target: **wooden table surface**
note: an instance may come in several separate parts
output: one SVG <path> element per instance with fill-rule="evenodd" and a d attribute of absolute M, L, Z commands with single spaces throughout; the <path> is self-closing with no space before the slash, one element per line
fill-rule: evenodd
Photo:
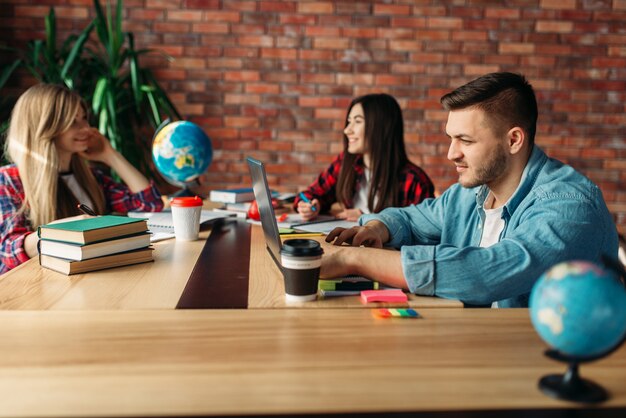
<path fill-rule="evenodd" d="M 209 230 L 200 232 L 200 240 L 190 242 L 178 241 L 173 239 L 154 243 L 154 262 L 68 276 L 40 267 L 37 259 L 32 259 L 13 270 L 0 276 L 0 310 L 32 309 L 57 310 L 116 310 L 194 308 L 302 308 L 363 307 L 358 297 L 350 296 L 289 305 L 285 303 L 282 275 L 269 256 L 260 227 L 229 220 L 226 224 L 214 224 L 215 235 Z M 409 305 L 419 307 L 463 307 L 460 302 L 436 298 L 411 296 Z M 195 278 L 204 282 L 202 287 L 190 288 L 194 301 L 189 304 L 179 304 L 185 294 L 192 272 L 196 273 Z M 231 292 L 241 293 L 237 304 L 226 306 L 219 303 Z M 196 263 L 204 267 L 196 272 Z M 242 246 L 250 247 L 245 253 Z M 219 252 L 219 257 L 210 257 Z"/>
<path fill-rule="evenodd" d="M 250 277 L 248 295 L 248 308 L 294 308 L 298 307 L 305 308 L 360 308 L 364 306 L 360 301 L 360 296 L 325 297 L 319 297 L 316 301 L 297 303 L 286 303 L 283 279 L 278 268 L 270 256 L 266 248 L 262 228 L 254 225 L 251 232 Z M 401 304 L 376 304 L 380 306 L 409 306 L 418 308 L 463 307 L 462 303 L 456 300 L 449 300 L 433 297 L 426 297 L 409 294 L 409 302 Z M 323 249 L 328 253 L 331 244 L 325 242 L 323 237 L 311 237 L 321 243 Z"/>
<path fill-rule="evenodd" d="M 423 319 L 379 319 L 372 316 L 369 309 L 276 309 L 268 310 L 50 311 L 0 311 L 0 392 L 2 396 L 1 416 L 24 417 L 70 416 L 265 415 L 331 414 L 372 412 L 380 414 L 449 411 L 451 416 L 473 411 L 484 417 L 489 410 L 542 411 L 541 416 L 565 416 L 562 412 L 582 405 L 551 399 L 537 389 L 538 379 L 546 374 L 564 372 L 565 366 L 543 356 L 545 346 L 532 328 L 526 309 L 422 309 Z M 613 396 L 599 407 L 610 409 L 574 416 L 617 416 L 626 414 L 626 351 L 624 347 L 608 358 L 580 367 L 582 376 L 601 383 Z"/>
<path fill-rule="evenodd" d="M 210 231 L 202 231 L 200 240 L 188 242 L 169 240 L 154 243 L 153 262 L 134 265 L 68 276 L 40 267 L 37 258 L 32 259 L 0 277 L 0 309 L 174 309 L 185 286 L 190 273 Z"/>

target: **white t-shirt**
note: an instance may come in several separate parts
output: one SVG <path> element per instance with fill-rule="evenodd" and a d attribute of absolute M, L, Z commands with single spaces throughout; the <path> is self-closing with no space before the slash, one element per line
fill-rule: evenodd
<path fill-rule="evenodd" d="M 500 235 L 504 229 L 505 223 L 502 218 L 503 206 L 495 209 L 487 209 L 486 207 L 492 205 L 493 200 L 493 196 L 490 195 L 485 201 L 483 208 L 485 213 L 485 219 L 482 230 L 482 234 L 480 243 L 480 247 L 486 248 L 499 242 L 500 238 Z M 497 302 L 493 302 L 491 308 L 498 308 Z"/>
<path fill-rule="evenodd" d="M 364 169 L 364 181 L 357 184 L 357 189 L 354 196 L 353 201 L 354 208 L 360 209 L 362 213 L 370 213 L 368 205 L 368 197 L 371 186 L 371 171 L 368 169 Z M 375 203 L 375 205 L 377 201 L 377 197 Z"/>
<path fill-rule="evenodd" d="M 88 206 L 93 208 L 93 203 L 88 195 L 85 191 L 79 184 L 76 179 L 73 173 L 66 174 L 61 174 L 61 177 L 65 183 L 77 199 L 78 200 L 77 204 L 80 203 Z"/>

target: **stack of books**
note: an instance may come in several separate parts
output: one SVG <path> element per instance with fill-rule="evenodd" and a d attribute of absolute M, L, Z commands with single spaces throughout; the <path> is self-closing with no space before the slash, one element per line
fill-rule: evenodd
<path fill-rule="evenodd" d="M 40 266 L 68 275 L 146 262 L 153 260 L 147 223 L 146 219 L 132 218 L 120 216 L 106 215 L 72 221 L 47 224 L 38 228 L 40 261 Z"/>

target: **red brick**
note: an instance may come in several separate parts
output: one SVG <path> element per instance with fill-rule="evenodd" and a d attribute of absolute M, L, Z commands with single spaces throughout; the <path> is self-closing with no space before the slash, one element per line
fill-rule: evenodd
<path fill-rule="evenodd" d="M 406 85 L 410 84 L 410 76 L 400 75 L 396 75 L 380 74 L 375 76 L 374 86 L 387 86 L 402 85 Z"/>
<path fill-rule="evenodd" d="M 192 23 L 192 29 L 194 33 L 224 33 L 224 34 L 229 32 L 229 28 L 228 24 L 222 23 Z"/>
<path fill-rule="evenodd" d="M 14 12 L 16 17 L 42 17 L 46 16 L 49 12 L 49 6 L 15 6 Z"/>
<path fill-rule="evenodd" d="M 485 9 L 485 18 L 509 19 L 520 19 L 520 9 L 504 8 L 500 8 L 493 7 Z"/>
<path fill-rule="evenodd" d="M 536 32 L 550 32 L 565 33 L 569 33 L 573 31 L 574 24 L 571 22 L 547 21 L 536 21 Z"/>
<path fill-rule="evenodd" d="M 224 79 L 228 81 L 234 81 L 238 82 L 245 81 L 259 81 L 260 77 L 259 73 L 255 71 L 238 71 L 234 72 L 228 72 L 224 75 Z"/>
<path fill-rule="evenodd" d="M 257 10 L 257 6 L 258 2 L 249 0 L 248 1 L 238 0 L 223 0 L 223 8 L 226 10 L 235 10 L 240 11 L 253 12 Z"/>
<path fill-rule="evenodd" d="M 304 73 L 300 75 L 301 82 L 305 83 L 326 84 L 336 83 L 336 75 L 332 74 L 314 74 Z"/>
<path fill-rule="evenodd" d="M 540 7 L 543 9 L 576 9 L 576 0 L 540 0 Z"/>
<path fill-rule="evenodd" d="M 313 47 L 317 49 L 347 49 L 350 43 L 349 39 L 341 38 L 313 38 Z"/>
<path fill-rule="evenodd" d="M 265 12 L 277 12 L 292 13 L 296 11 L 296 2 L 292 1 L 264 1 L 259 2 L 260 11 Z"/>
<path fill-rule="evenodd" d="M 392 63 L 391 66 L 391 72 L 395 74 L 399 74 L 408 73 L 413 74 L 420 73 L 424 73 L 425 65 L 421 63 Z"/>
<path fill-rule="evenodd" d="M 279 93 L 279 86 L 275 84 L 263 83 L 246 83 L 245 88 L 246 93 L 269 94 L 275 94 Z"/>
<path fill-rule="evenodd" d="M 479 76 L 489 73 L 493 72 L 497 72 L 499 69 L 497 65 L 466 65 L 464 68 L 464 74 L 468 75 Z"/>
<path fill-rule="evenodd" d="M 316 24 L 317 20 L 315 16 L 309 15 L 304 15 L 290 14 L 286 15 L 281 13 L 280 18 L 280 23 L 285 24 L 292 24 L 311 25 Z"/>
<path fill-rule="evenodd" d="M 500 43 L 498 50 L 499 53 L 504 54 L 512 53 L 513 54 L 531 54 L 535 52 L 535 44 L 519 43 Z"/>
<path fill-rule="evenodd" d="M 341 74 L 337 74 L 337 84 L 347 84 L 351 85 L 358 84 L 371 85 L 374 81 L 374 75 L 370 74 L 351 74 L 343 73 Z"/>
<path fill-rule="evenodd" d="M 291 60 L 295 60 L 297 57 L 297 49 L 277 48 L 261 48 L 261 58 L 275 58 Z"/>
<path fill-rule="evenodd" d="M 391 27 L 400 27 L 421 28 L 425 28 L 427 20 L 425 17 L 393 17 L 391 20 Z"/>
<path fill-rule="evenodd" d="M 362 28 L 342 27 L 341 32 L 342 36 L 352 38 L 373 38 L 377 37 L 377 30 L 374 28 Z"/>
<path fill-rule="evenodd" d="M 241 13 L 237 11 L 227 11 L 211 10 L 204 13 L 204 20 L 210 22 L 217 22 L 222 23 L 227 22 L 236 23 L 241 21 Z"/>
<path fill-rule="evenodd" d="M 220 6 L 220 0 L 183 0 L 182 4 L 185 8 L 192 9 L 214 9 Z"/>
<path fill-rule="evenodd" d="M 187 33 L 190 31 L 191 25 L 187 23 L 182 23 L 160 22 L 154 22 L 154 30 L 158 32 L 171 33 Z"/>
<path fill-rule="evenodd" d="M 157 20 L 162 20 L 164 16 L 164 10 L 136 9 L 129 9 L 129 18 L 131 19 L 148 20 L 152 21 Z"/>
<path fill-rule="evenodd" d="M 250 36 L 238 36 L 238 45 L 248 46 L 269 47 L 274 46 L 274 38 L 270 36 L 261 36 L 254 35 Z"/>
<path fill-rule="evenodd" d="M 610 68 L 626 68 L 626 58 L 612 58 L 600 57 L 596 57 L 591 60 L 591 65 L 594 67 L 605 68 L 609 69 Z"/>
<path fill-rule="evenodd" d="M 279 151 L 292 152 L 294 143 L 290 141 L 258 141 L 258 149 L 264 151 Z"/>
<path fill-rule="evenodd" d="M 84 19 L 89 17 L 89 9 L 85 8 L 77 7 L 62 7 L 58 6 L 54 8 L 56 17 L 61 19 L 63 18 Z"/>
<path fill-rule="evenodd" d="M 314 111 L 315 118 L 324 119 L 339 119 L 343 120 L 345 116 L 345 110 L 341 109 L 323 108 L 319 108 Z"/>
<path fill-rule="evenodd" d="M 393 51 L 420 51 L 422 48 L 422 42 L 418 41 L 398 40 L 393 40 L 389 42 L 389 48 Z"/>
<path fill-rule="evenodd" d="M 167 21 L 180 21 L 191 22 L 198 21 L 202 20 L 203 12 L 199 11 L 179 10 L 171 10 L 167 12 Z"/>
<path fill-rule="evenodd" d="M 313 2 L 298 2 L 296 7 L 297 9 L 297 13 L 301 13 L 328 14 L 332 14 L 334 11 L 334 6 L 333 2 L 311 1 Z"/>
<path fill-rule="evenodd" d="M 306 60 L 329 60 L 333 59 L 335 53 L 331 50 L 314 50 L 302 49 L 298 51 L 299 59 Z"/>
<path fill-rule="evenodd" d="M 378 37 L 380 38 L 389 40 L 394 39 L 394 40 L 399 39 L 408 39 L 410 40 L 415 39 L 415 32 L 413 29 L 405 28 L 395 28 L 389 29 L 383 28 L 379 28 L 377 32 L 378 32 Z"/>
<path fill-rule="evenodd" d="M 435 17 L 433 18 L 427 18 L 427 27 L 432 28 L 458 29 L 463 29 L 463 20 L 459 18 Z"/>
<path fill-rule="evenodd" d="M 305 30 L 305 35 L 312 37 L 318 36 L 331 37 L 338 37 L 340 34 L 340 28 L 336 27 L 320 26 L 308 26 L 304 28 Z"/>
<path fill-rule="evenodd" d="M 333 98 L 327 97 L 299 97 L 298 101 L 298 105 L 304 107 L 329 107 L 333 106 L 334 102 Z"/>
<path fill-rule="evenodd" d="M 146 0 L 145 7 L 149 9 L 165 9 L 178 10 L 180 6 L 180 1 L 160 0 Z"/>
<path fill-rule="evenodd" d="M 394 15 L 407 16 L 411 14 L 411 10 L 410 6 L 406 5 L 394 5 L 378 4 L 374 4 L 374 15 Z"/>

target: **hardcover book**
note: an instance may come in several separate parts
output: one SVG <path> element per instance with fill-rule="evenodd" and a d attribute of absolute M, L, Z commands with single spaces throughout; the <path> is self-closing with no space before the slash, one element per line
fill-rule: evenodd
<path fill-rule="evenodd" d="M 43 225 L 38 228 L 38 232 L 39 238 L 81 244 L 86 244 L 139 233 L 144 232 L 148 230 L 146 219 L 132 218 L 123 216 L 105 215 L 95 217 L 65 222 L 54 223 Z"/>
<path fill-rule="evenodd" d="M 58 272 L 67 275 L 82 273 L 110 268 L 148 262 L 153 260 L 152 254 L 153 248 L 151 247 L 141 248 L 141 249 L 78 261 L 55 257 L 47 255 L 40 255 L 40 264 L 41 266 Z"/>
<path fill-rule="evenodd" d="M 73 260 L 83 260 L 137 249 L 150 246 L 150 233 L 141 233 L 137 235 L 127 236 L 120 238 L 97 242 L 89 244 L 78 244 L 58 241 L 46 240 L 40 240 L 39 244 L 41 254 Z"/>
<path fill-rule="evenodd" d="M 210 193 L 209 199 L 214 202 L 229 203 L 236 203 L 250 201 L 254 200 L 254 193 L 252 188 L 240 188 L 238 189 L 214 190 L 213 189 Z"/>

